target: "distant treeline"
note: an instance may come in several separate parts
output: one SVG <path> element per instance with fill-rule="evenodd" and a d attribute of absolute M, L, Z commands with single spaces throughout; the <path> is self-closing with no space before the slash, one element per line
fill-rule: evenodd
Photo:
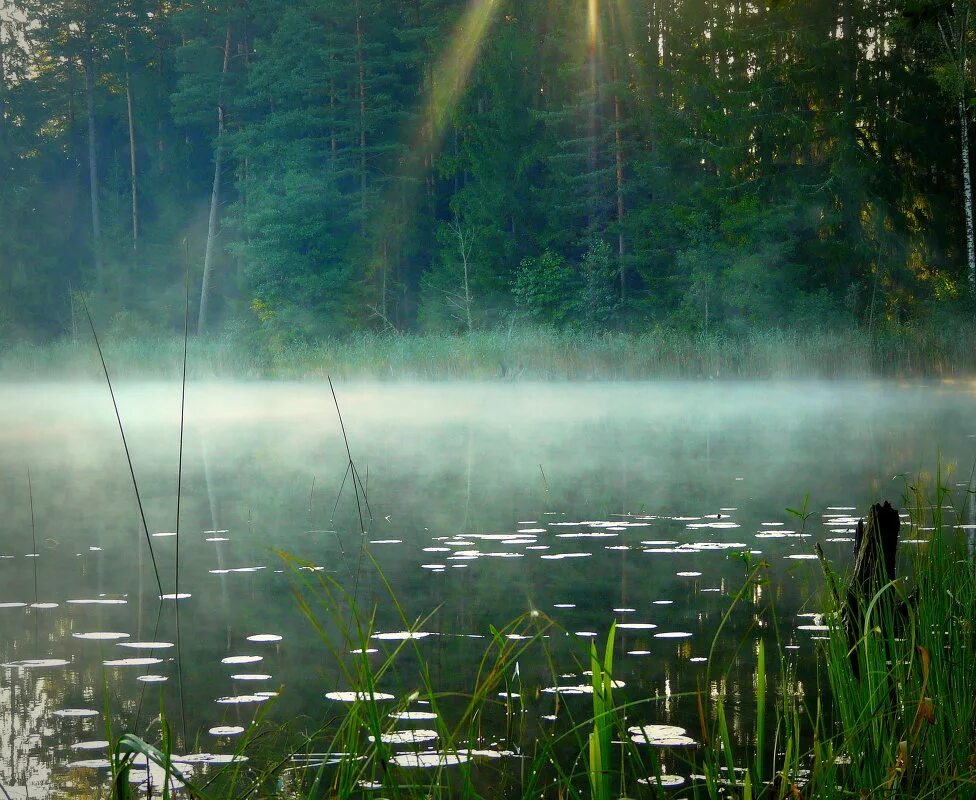
<path fill-rule="evenodd" d="M 185 267 L 190 271 L 191 330 L 293 345 L 366 331 L 456 333 L 537 324 L 589 332 L 667 329 L 710 337 L 777 328 L 860 330 L 873 342 L 880 329 L 971 317 L 976 279 L 968 140 L 973 76 L 966 53 L 976 30 L 969 4 L 911 0 L 787 0 L 748 3 L 707 0 L 257 0 L 6 0 L 0 7 L 0 342 L 41 341 L 77 334 L 86 304 L 106 330 L 145 339 L 182 330 Z"/>

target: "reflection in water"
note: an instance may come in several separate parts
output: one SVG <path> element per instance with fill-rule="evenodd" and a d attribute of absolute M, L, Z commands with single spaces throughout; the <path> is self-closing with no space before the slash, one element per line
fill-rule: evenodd
<path fill-rule="evenodd" d="M 867 384 L 752 385 L 679 383 L 608 385 L 402 385 L 338 387 L 349 437 L 368 483 L 372 520 L 364 537 L 350 493 L 335 498 L 348 462 L 327 389 L 317 385 L 219 384 L 189 388 L 179 588 L 176 592 L 174 520 L 179 386 L 120 385 L 118 394 L 163 583 L 162 609 L 127 470 L 102 386 L 0 386 L 0 496 L 6 513 L 0 527 L 0 780 L 17 797 L 105 780 L 98 770 L 106 689 L 116 732 L 154 713 L 160 700 L 172 719 L 178 712 L 175 611 L 179 603 L 188 739 L 209 739 L 226 752 L 272 697 L 271 719 L 321 721 L 358 696 L 298 608 L 291 590 L 298 578 L 334 581 L 355 595 L 376 621 L 366 640 L 351 643 L 349 657 L 376 665 L 397 649 L 422 655 L 436 690 L 466 692 L 496 628 L 529 611 L 555 624 L 537 644 L 520 628 L 506 640 L 527 645 L 515 691 L 503 693 L 507 706 L 523 702 L 537 724 L 555 724 L 591 703 L 587 649 L 617 621 L 617 690 L 622 700 L 652 700 L 635 711 L 633 740 L 659 747 L 669 773 L 678 766 L 667 747 L 689 746 L 698 721 L 692 694 L 705 673 L 712 636 L 746 572 L 737 554 L 746 550 L 769 561 L 775 580 L 749 598 L 755 607 L 773 601 L 783 620 L 794 619 L 785 645 L 801 670 L 786 691 L 803 693 L 803 663 L 824 627 L 807 601 L 819 581 L 812 546 L 821 541 L 831 558 L 845 559 L 859 510 L 878 497 L 901 498 L 904 475 L 936 464 L 937 448 L 960 464 L 960 490 L 970 489 L 969 391 L 960 387 Z M 713 670 L 709 692 L 725 695 L 732 732 L 742 740 L 750 736 L 756 649 L 738 646 L 754 612 L 745 606 L 735 611 L 715 648 L 722 670 Z M 508 755 L 498 742 L 458 753 L 442 753 L 426 728 L 401 727 L 384 734 L 384 742 L 420 748 L 395 755 L 393 764 L 405 770 Z M 406 706 L 419 678 L 409 659 L 373 696 L 390 704 L 390 725 L 406 726 L 438 715 Z M 31 466 L 39 548 L 24 538 L 31 522 L 18 477 Z M 804 522 L 784 511 L 808 494 L 814 517 Z M 296 573 L 273 550 L 304 559 Z M 550 674 L 543 645 L 562 674 Z M 242 672 L 239 665 L 259 662 L 260 672 Z M 384 579 L 391 583 L 398 605 L 385 593 Z"/>

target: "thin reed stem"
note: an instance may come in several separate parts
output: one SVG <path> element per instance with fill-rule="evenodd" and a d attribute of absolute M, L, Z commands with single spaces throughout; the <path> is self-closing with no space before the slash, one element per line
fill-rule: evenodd
<path fill-rule="evenodd" d="M 133 726 L 133 730 L 138 730 L 146 691 L 150 683 L 140 680 L 141 688 L 134 721 Z M 157 641 L 162 614 L 163 600 L 160 598 L 157 608 L 157 613 L 153 628 L 152 641 Z M 152 665 L 146 665 L 146 671 L 142 674 L 148 675 Z"/>
<path fill-rule="evenodd" d="M 37 606 L 39 601 L 38 592 L 38 571 L 37 562 L 39 557 L 39 553 L 37 549 L 35 517 L 34 508 L 32 487 L 31 472 L 28 464 L 27 471 L 32 541 L 33 583 L 34 606 Z M 35 607 L 34 620 L 34 636 L 35 658 L 37 655 L 39 646 L 38 639 L 38 619 Z"/>
<path fill-rule="evenodd" d="M 136 478 L 129 448 L 113 387 L 91 314 L 83 297 L 82 302 L 98 353 L 105 379 L 109 390 L 125 453 L 144 532 L 149 549 L 155 577 L 160 596 L 164 595 L 157 563 L 149 531 L 141 496 Z"/>
<path fill-rule="evenodd" d="M 360 532 L 360 547 L 355 578 L 354 597 L 358 596 L 359 581 L 362 569 L 363 558 L 365 549 L 365 542 L 366 526 L 363 514 L 363 505 L 360 500 L 360 491 L 363 486 L 351 454 L 351 449 L 346 432 L 337 397 L 331 378 L 327 377 L 328 382 L 333 398 L 348 459 L 347 471 L 343 479 L 343 487 L 347 476 L 351 472 L 353 479 L 353 484 L 356 501 Z M 365 490 L 363 500 L 366 504 L 367 511 L 372 520 L 372 515 L 369 511 L 368 500 L 365 496 Z M 336 505 L 338 505 L 338 495 Z"/>
<path fill-rule="evenodd" d="M 185 749 L 187 745 L 187 731 L 183 674 L 182 643 L 180 621 L 180 545 L 182 484 L 187 370 L 189 303 L 189 269 L 188 240 L 184 237 L 184 284 L 185 296 L 181 388 L 180 423 L 176 503 L 175 544 L 175 596 L 176 654 L 182 730 L 182 742 Z"/>

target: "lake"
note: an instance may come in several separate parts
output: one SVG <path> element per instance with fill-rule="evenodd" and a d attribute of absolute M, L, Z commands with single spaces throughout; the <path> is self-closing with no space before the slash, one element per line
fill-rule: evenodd
<path fill-rule="evenodd" d="M 405 650 L 377 687 L 414 712 L 426 705 L 404 699 L 422 686 L 421 661 L 437 693 L 468 693 L 495 628 L 525 615 L 518 635 L 545 634 L 518 659 L 518 700 L 532 726 L 557 725 L 587 704 L 588 643 L 602 645 L 616 621 L 616 672 L 622 700 L 650 700 L 629 712 L 635 724 L 678 725 L 697 735 L 696 687 L 728 694 L 733 735 L 749 737 L 756 657 L 755 607 L 775 602 L 782 643 L 798 662 L 797 692 L 822 631 L 815 616 L 823 574 L 813 550 L 817 541 L 840 569 L 849 562 L 854 524 L 873 500 L 890 499 L 896 506 L 919 471 L 933 472 L 941 456 L 961 500 L 976 456 L 976 383 L 764 383 L 336 384 L 350 452 L 366 495 L 357 500 L 336 407 L 327 383 L 238 383 L 190 384 L 187 397 L 176 578 L 180 387 L 172 383 L 123 383 L 115 388 L 149 535 L 148 542 L 108 391 L 103 384 L 45 383 L 0 385 L 0 713 L 0 780 L 13 797 L 82 793 L 106 779 L 106 707 L 115 731 L 142 731 L 163 708 L 174 730 L 187 729 L 189 751 L 227 757 L 257 712 L 307 731 L 342 715 L 349 684 L 343 666 Z M 294 591 L 316 581 L 347 590 L 372 623 L 362 657 L 338 638 L 341 625 L 319 606 L 320 620 L 334 652 L 302 611 Z M 769 563 L 770 580 L 737 605 L 717 640 L 714 634 L 747 575 L 743 552 Z M 497 761 L 517 758 L 501 715 L 475 744 Z M 423 753 L 437 745 L 407 735 L 404 750 Z M 679 756 L 667 756 L 669 773 L 689 773 Z M 460 713 L 461 701 L 446 698 L 441 713 Z M 715 639 L 713 667 L 705 665 Z"/>

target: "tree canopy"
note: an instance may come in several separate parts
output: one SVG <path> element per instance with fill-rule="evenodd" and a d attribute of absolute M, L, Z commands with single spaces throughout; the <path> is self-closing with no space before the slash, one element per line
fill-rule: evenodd
<path fill-rule="evenodd" d="M 0 339 L 50 339 L 70 333 L 81 297 L 109 318 L 114 332 L 143 334 L 179 330 L 187 253 L 195 303 L 207 300 L 206 330 L 237 330 L 286 339 L 315 338 L 357 329 L 458 331 L 523 321 L 598 331 L 668 325 L 735 332 L 755 326 L 877 325 L 919 319 L 973 307 L 972 248 L 967 253 L 968 161 L 970 0 L 732 0 L 410 0 L 2 0 L 0 14 Z"/>

